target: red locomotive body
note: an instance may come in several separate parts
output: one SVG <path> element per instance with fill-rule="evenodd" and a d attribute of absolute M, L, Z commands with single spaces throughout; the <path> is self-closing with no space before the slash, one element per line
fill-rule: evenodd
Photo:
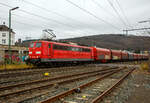
<path fill-rule="evenodd" d="M 31 43 L 29 49 L 29 57 L 32 59 L 37 59 L 42 57 L 43 55 L 43 51 L 42 53 L 43 49 L 42 44 L 39 42 L 35 42 L 37 43 Z"/>
<path fill-rule="evenodd" d="M 69 61 L 73 62 L 82 61 L 94 61 L 94 56 L 92 47 L 87 47 L 83 46 L 73 45 L 62 43 L 53 42 L 45 41 L 38 41 L 33 43 L 30 45 L 29 52 L 30 50 L 29 55 L 29 56 L 32 61 L 33 62 L 37 63 L 41 62 L 39 63 L 57 62 L 64 62 Z"/>

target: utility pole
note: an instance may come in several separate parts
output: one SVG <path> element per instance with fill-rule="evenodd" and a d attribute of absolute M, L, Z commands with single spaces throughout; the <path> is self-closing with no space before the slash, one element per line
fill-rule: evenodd
<path fill-rule="evenodd" d="M 150 52 L 148 52 L 148 72 L 150 72 Z M 146 22 L 150 23 L 150 20 L 143 20 L 145 21 L 140 21 L 137 23 L 148 23 Z"/>
<path fill-rule="evenodd" d="M 128 30 L 123 30 L 123 33 L 124 31 L 127 37 L 128 34 Z"/>
<path fill-rule="evenodd" d="M 8 49 L 10 57 L 10 59 L 11 59 L 11 31 L 12 33 L 11 24 L 11 11 L 18 9 L 20 7 L 15 7 L 9 10 L 9 42 Z M 9 60 L 11 61 L 13 60 L 11 60 Z"/>
<path fill-rule="evenodd" d="M 137 23 L 144 23 L 149 22 L 150 24 L 150 20 L 143 20 L 145 21 L 140 21 Z"/>
<path fill-rule="evenodd" d="M 128 31 L 132 31 L 145 30 L 150 29 L 150 28 L 138 28 L 134 29 L 130 29 L 126 30 L 128 29 L 124 30 L 122 30 L 126 32 L 126 35 L 128 35 Z"/>

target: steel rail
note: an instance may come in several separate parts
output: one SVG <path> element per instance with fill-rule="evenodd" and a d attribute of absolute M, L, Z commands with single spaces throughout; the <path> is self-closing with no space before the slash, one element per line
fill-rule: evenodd
<path fill-rule="evenodd" d="M 79 68 L 72 67 L 70 68 L 71 67 L 67 68 L 63 68 L 62 69 L 60 68 L 56 68 L 46 69 L 42 70 L 44 69 L 35 70 L 37 71 L 30 69 L 32 70 L 27 71 L 27 70 L 23 72 L 31 72 L 30 76 L 31 74 L 35 74 L 34 75 L 38 74 L 42 76 L 42 73 L 49 72 L 54 72 L 58 73 L 72 71 L 70 72 L 74 72 L 74 69 L 72 70 L 71 68 L 75 68 L 75 70 L 79 70 L 77 71 L 81 72 Z M 19 79 L 20 75 L 19 78 L 17 75 L 18 79 L 16 80 L 17 79 L 10 80 L 9 81 L 8 77 L 11 77 L 11 79 L 14 77 L 16 78 L 15 73 L 14 75 L 14 71 L 12 76 L 11 72 L 10 74 L 7 73 L 4 79 L 6 79 L 6 81 L 1 81 L 0 83 L 0 87 L 2 87 L 1 84 L 10 83 L 11 85 L 11 82 L 17 82 L 21 81 L 22 79 L 21 80 Z M 24 74 L 23 74 L 21 70 L 21 73 L 19 71 L 19 75 L 20 73 L 22 78 L 23 77 L 28 76 Z M 108 69 L 118 68 L 116 67 L 108 67 L 104 68 L 107 69 L 110 68 Z M 2 75 L 0 72 L 0 76 L 3 75 L 5 74 L 3 73 Z M 22 80 L 27 80 L 28 79 L 24 79 Z M 0 78 L 2 79 L 1 76 Z M 34 80 L 33 78 L 32 81 Z M 17 84 L 19 83 L 15 83 Z M 89 71 L 89 68 L 88 69 Z M 36 72 L 38 73 L 35 73 Z"/>
<path fill-rule="evenodd" d="M 105 74 L 102 76 L 101 76 L 98 78 L 89 82 L 84 84 L 72 89 L 61 93 L 46 100 L 41 102 L 42 103 L 52 103 L 58 99 L 60 99 L 72 93 L 77 89 L 80 88 L 81 89 L 88 86 L 93 84 L 94 83 L 107 77 L 113 74 L 122 70 L 122 69 L 118 70 L 117 70 L 113 72 L 106 74 Z"/>
<path fill-rule="evenodd" d="M 90 75 L 92 74 L 88 75 L 87 75 L 75 78 L 67 80 L 60 81 L 51 83 L 43 86 L 40 86 L 28 89 L 21 90 L 14 92 L 9 93 L 0 95 L 0 97 L 8 97 L 9 96 L 18 94 L 23 93 L 30 91 L 37 90 L 35 89 L 40 89 L 48 87 L 51 87 L 55 84 L 60 84 L 68 82 L 71 82 L 75 80 L 85 79 L 86 77 L 90 77 L 95 76 L 100 74 L 104 74 L 110 72 L 117 71 L 115 70 L 111 70 L 107 71 L 102 71 L 95 74 Z M 121 70 L 120 68 L 119 70 Z"/>
<path fill-rule="evenodd" d="M 9 75 L 15 75 L 16 73 L 17 75 L 22 75 L 24 73 L 25 74 L 25 73 L 30 73 L 30 72 L 33 72 L 34 73 L 34 72 L 41 72 L 41 71 L 46 71 L 46 70 L 55 70 L 55 69 L 61 69 L 60 67 L 57 67 L 58 68 L 54 67 L 52 68 L 52 67 L 40 67 L 40 68 L 38 67 L 27 68 L 25 69 L 25 68 L 20 68 L 20 69 L 8 69 L 8 70 L 0 70 L 0 77 L 2 77 L 2 76 L 4 77 L 5 75 L 9 76 Z M 66 67 L 65 69 L 70 69 Z M 10 73 L 11 71 L 12 73 Z M 71 66 L 72 67 L 72 66 Z M 75 67 L 75 66 L 74 67 Z M 63 69 L 64 69 L 64 68 Z M 22 74 L 21 73 L 22 73 Z"/>
<path fill-rule="evenodd" d="M 38 67 L 36 66 L 32 66 L 34 67 L 22 68 L 18 68 L 6 69 L 8 68 L 0 70 L 0 73 L 6 72 L 17 71 L 21 71 L 30 69 L 31 70 L 35 70 L 39 68 L 39 67 Z M 57 68 L 55 67 L 61 68 L 62 66 L 41 66 L 40 67 L 41 68 Z M 76 67 L 72 65 L 71 65 L 71 67 Z M 64 66 L 62 67 L 70 67 L 68 66 Z"/>
<path fill-rule="evenodd" d="M 38 69 L 34 67 L 29 67 L 27 68 L 18 68 L 6 69 L 2 69 L 1 68 L 0 73 L 6 72 L 17 71 L 19 71 L 31 69 Z"/>
<path fill-rule="evenodd" d="M 98 103 L 106 96 L 114 89 L 116 88 L 114 87 L 117 87 L 122 81 L 123 83 L 123 79 L 124 81 L 127 76 L 128 78 L 128 75 L 132 73 L 135 69 L 136 68 L 132 69 L 126 74 L 122 77 L 120 78 L 122 79 L 120 79 L 112 86 L 105 91 L 100 95 L 94 99 L 93 100 L 91 103 Z"/>
<path fill-rule="evenodd" d="M 21 76 L 35 74 L 41 73 L 42 72 L 43 73 L 49 71 L 53 72 L 51 71 L 55 70 L 53 71 L 58 71 L 66 69 L 71 69 L 69 68 L 61 68 L 63 69 L 59 68 L 49 68 L 51 69 L 46 68 L 44 69 L 23 69 L 25 70 L 21 69 L 16 71 L 17 72 L 12 72 L 12 74 L 9 70 L 9 72 L 4 73 L 6 72 L 1 73 L 3 72 L 0 72 L 0 78 L 6 78 L 10 77 L 13 78 L 11 77 Z M 110 67 L 113 68 L 117 68 L 115 67 Z M 16 70 L 12 70 L 10 71 L 15 71 Z M 76 66 L 72 67 L 72 68 L 76 68 L 74 67 Z"/>
<path fill-rule="evenodd" d="M 112 68 L 110 69 L 106 69 L 98 70 L 87 72 L 82 73 L 78 73 L 70 75 L 60 76 L 52 78 L 48 78 L 44 79 L 34 80 L 30 82 L 21 83 L 17 84 L 11 85 L 0 87 L 0 91 L 3 90 L 9 89 L 12 88 L 19 86 L 22 86 L 30 84 L 39 83 L 43 82 L 50 81 L 58 79 L 68 78 L 74 76 L 82 75 L 92 73 L 103 71 L 116 69 L 117 68 Z"/>
<path fill-rule="evenodd" d="M 43 93 L 42 93 L 38 95 L 28 97 L 23 100 L 20 100 L 19 103 L 21 103 L 27 100 L 37 97 L 50 93 L 48 91 Z M 89 76 L 86 77 L 96 76 L 97 74 Z M 108 71 L 104 73 L 110 73 L 110 71 L 108 72 Z M 82 78 L 79 80 L 84 79 L 86 78 Z M 117 70 L 116 69 L 116 71 L 117 71 Z M 113 72 L 113 71 L 112 70 L 112 72 Z M 99 73 L 98 72 L 98 74 L 99 74 Z"/>
<path fill-rule="evenodd" d="M 12 72 L 15 73 L 28 72 L 32 72 L 36 71 L 34 72 L 38 71 L 40 71 L 38 72 L 45 70 L 43 71 L 48 70 L 52 70 L 59 69 L 59 70 L 63 68 L 59 67 L 55 68 L 57 67 L 32 67 L 28 68 L 22 68 L 18 69 L 20 68 L 16 69 L 15 68 L 13 69 L 8 69 L 0 70 L 0 74 L 7 74 L 5 75 L 9 74 L 13 74 L 8 72 Z M 69 66 L 73 68 L 77 66 Z M 65 68 L 70 69 L 68 67 Z"/>

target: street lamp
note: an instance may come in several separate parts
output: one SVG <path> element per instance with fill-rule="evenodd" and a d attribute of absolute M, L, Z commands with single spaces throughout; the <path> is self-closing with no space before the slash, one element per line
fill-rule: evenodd
<path fill-rule="evenodd" d="M 11 57 L 11 29 L 12 31 L 11 26 L 11 11 L 18 9 L 20 7 L 15 7 L 9 10 L 9 45 L 8 50 Z"/>

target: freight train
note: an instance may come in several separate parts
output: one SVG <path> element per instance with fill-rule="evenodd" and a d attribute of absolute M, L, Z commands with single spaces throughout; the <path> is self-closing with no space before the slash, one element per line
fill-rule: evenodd
<path fill-rule="evenodd" d="M 29 51 L 29 55 L 27 59 L 26 58 L 26 63 L 30 63 L 34 65 L 58 65 L 78 63 L 87 63 L 98 62 L 103 63 L 107 62 L 124 61 L 133 61 L 144 60 L 148 60 L 148 55 L 144 54 L 141 54 L 131 53 L 119 50 L 108 49 L 95 47 L 91 47 L 75 45 L 64 43 L 55 42 L 51 41 L 35 41 L 30 44 Z"/>

